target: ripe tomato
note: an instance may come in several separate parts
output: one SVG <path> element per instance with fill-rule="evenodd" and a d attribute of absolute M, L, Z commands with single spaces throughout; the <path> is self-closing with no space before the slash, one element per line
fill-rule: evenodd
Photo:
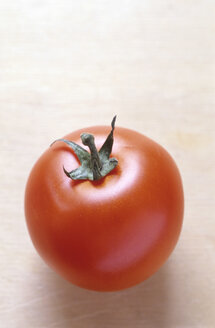
<path fill-rule="evenodd" d="M 56 142 L 39 158 L 31 172 L 26 186 L 25 203 L 25 210 L 28 229 L 34 245 L 40 255 L 52 268 L 69 281 L 81 287 L 99 291 L 113 291 L 130 287 L 141 282 L 158 270 L 168 257 L 174 248 L 178 239 L 182 225 L 184 204 L 182 183 L 179 172 L 174 161 L 164 148 L 152 140 L 141 134 L 129 129 L 117 127 L 114 136 L 114 142 L 111 157 L 116 157 L 118 164 L 107 176 L 95 181 L 85 180 L 73 180 L 68 177 L 68 170 L 77 168 L 80 164 L 78 158 L 69 145 L 62 142 Z M 84 132 L 92 133 L 95 137 L 96 148 L 100 148 L 110 130 L 108 126 L 96 126 L 76 131 L 64 137 L 80 145 L 80 135 Z"/>

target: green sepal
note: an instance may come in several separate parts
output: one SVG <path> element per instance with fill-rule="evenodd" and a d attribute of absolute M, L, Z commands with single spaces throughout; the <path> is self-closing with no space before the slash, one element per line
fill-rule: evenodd
<path fill-rule="evenodd" d="M 95 163 L 94 162 L 97 155 L 97 161 L 101 160 L 100 161 L 100 165 L 96 165 L 96 166 L 99 171 L 97 175 L 99 179 L 106 176 L 109 173 L 116 167 L 118 163 L 117 159 L 113 158 L 109 158 L 112 150 L 113 142 L 113 133 L 115 126 L 116 115 L 112 121 L 111 126 L 112 124 L 112 129 L 110 133 L 98 153 L 96 150 L 94 143 L 94 137 L 89 134 L 82 134 L 81 137 L 83 142 L 83 135 L 87 139 L 89 139 L 89 143 L 87 144 L 91 150 L 91 154 L 83 148 L 77 144 L 71 141 L 64 139 L 58 139 L 54 141 L 51 145 L 55 143 L 60 141 L 65 143 L 71 147 L 78 158 L 81 164 L 79 167 L 69 172 L 63 167 L 65 174 L 70 178 L 74 180 L 95 180 L 95 172 L 92 170 L 95 170 Z"/>

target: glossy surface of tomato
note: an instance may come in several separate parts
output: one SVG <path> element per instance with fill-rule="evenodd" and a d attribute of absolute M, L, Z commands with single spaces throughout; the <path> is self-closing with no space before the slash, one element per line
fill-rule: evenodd
<path fill-rule="evenodd" d="M 56 143 L 43 154 L 36 163 L 31 172 L 27 183 L 25 197 L 25 209 L 27 225 L 34 245 L 41 256 L 52 268 L 69 281 L 83 288 L 101 291 L 112 291 L 127 288 L 141 282 L 158 270 L 168 257 L 174 248 L 178 239 L 182 225 L 184 204 L 182 183 L 179 172 L 173 160 L 164 148 L 145 136 L 132 130 L 117 127 L 114 136 L 114 143 L 111 157 L 118 158 L 118 166 L 105 177 L 98 181 L 74 181 L 67 177 L 63 170 L 63 165 L 68 171 L 76 168 L 80 164 L 72 149 L 62 142 Z M 111 128 L 104 126 L 98 126 L 78 130 L 64 137 L 81 145 L 80 135 L 84 132 L 92 133 L 95 137 L 96 149 L 100 148 Z"/>

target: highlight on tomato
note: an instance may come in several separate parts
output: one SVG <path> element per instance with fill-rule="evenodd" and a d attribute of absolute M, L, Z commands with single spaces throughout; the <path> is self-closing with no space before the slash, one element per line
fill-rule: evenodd
<path fill-rule="evenodd" d="M 111 129 L 107 126 L 95 126 L 75 131 L 56 141 L 45 151 L 37 161 L 32 169 L 27 182 L 25 196 L 25 211 L 27 226 L 33 243 L 38 252 L 45 262 L 64 278 L 76 285 L 87 289 L 99 291 L 116 291 L 133 286 L 145 280 L 157 271 L 167 259 L 173 250 L 178 240 L 182 226 L 184 205 L 183 187 L 179 171 L 174 161 L 167 151 L 157 143 L 142 134 L 130 129 L 115 126 L 116 116 L 111 122 Z"/>

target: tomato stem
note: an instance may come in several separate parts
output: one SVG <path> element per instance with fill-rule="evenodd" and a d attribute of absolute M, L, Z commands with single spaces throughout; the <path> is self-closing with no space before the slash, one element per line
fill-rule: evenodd
<path fill-rule="evenodd" d="M 88 146 L 90 150 L 91 154 L 91 168 L 93 172 L 93 180 L 98 180 L 101 178 L 101 174 L 100 172 L 102 168 L 102 164 L 97 151 L 95 144 L 94 137 L 92 134 L 84 133 L 81 135 L 81 139 L 83 144 Z"/>
<path fill-rule="evenodd" d="M 117 159 L 113 158 L 109 158 L 111 153 L 114 140 L 113 135 L 115 127 L 116 116 L 115 115 L 111 123 L 112 129 L 98 153 L 95 145 L 94 136 L 88 133 L 82 133 L 81 138 L 83 144 L 88 146 L 90 150 L 90 153 L 80 146 L 73 142 L 65 139 L 58 139 L 54 141 L 51 145 L 57 141 L 62 141 L 69 145 L 73 150 L 81 162 L 81 166 L 76 169 L 69 172 L 63 167 L 64 173 L 70 178 L 74 180 L 82 180 L 86 179 L 91 180 L 98 180 L 105 176 L 115 168 L 118 163 Z"/>

